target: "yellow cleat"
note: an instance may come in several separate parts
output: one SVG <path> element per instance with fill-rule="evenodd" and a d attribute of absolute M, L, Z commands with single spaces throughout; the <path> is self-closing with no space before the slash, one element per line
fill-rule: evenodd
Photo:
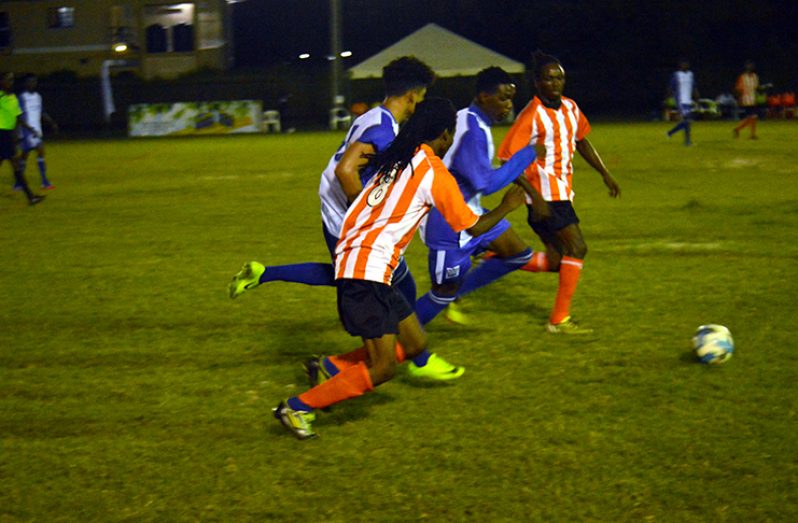
<path fill-rule="evenodd" d="M 468 325 L 470 322 L 467 315 L 459 304 L 459 300 L 455 300 L 448 305 L 444 313 L 444 317 L 449 321 L 455 324 L 462 325 Z"/>
<path fill-rule="evenodd" d="M 593 329 L 582 327 L 577 324 L 570 316 L 568 316 L 557 324 L 548 323 L 546 328 L 549 333 L 555 334 L 578 335 L 591 334 L 593 333 Z"/>
<path fill-rule="evenodd" d="M 412 378 L 440 381 L 447 381 L 456 379 L 462 376 L 465 371 L 464 367 L 453 365 L 447 362 L 442 358 L 433 353 L 429 358 L 427 364 L 422 367 L 417 366 L 414 362 L 411 361 L 408 368 L 408 373 Z"/>
<path fill-rule="evenodd" d="M 265 269 L 263 265 L 255 261 L 252 261 L 245 264 L 242 268 L 233 278 L 228 287 L 229 296 L 232 300 L 236 298 L 247 290 L 256 287 L 260 284 L 259 280 Z"/>

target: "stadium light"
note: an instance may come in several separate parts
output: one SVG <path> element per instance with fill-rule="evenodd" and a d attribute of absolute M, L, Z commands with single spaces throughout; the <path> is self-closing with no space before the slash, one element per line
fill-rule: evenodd
<path fill-rule="evenodd" d="M 340 54 L 341 57 L 346 58 L 350 57 L 352 56 L 352 52 L 347 50 L 348 51 L 342 51 Z"/>
<path fill-rule="evenodd" d="M 127 51 L 128 50 L 128 46 L 126 43 L 122 42 L 118 42 L 113 45 L 113 51 L 117 53 L 123 53 Z"/>
<path fill-rule="evenodd" d="M 309 53 L 303 53 L 299 55 L 298 58 L 303 60 L 311 58 Z"/>

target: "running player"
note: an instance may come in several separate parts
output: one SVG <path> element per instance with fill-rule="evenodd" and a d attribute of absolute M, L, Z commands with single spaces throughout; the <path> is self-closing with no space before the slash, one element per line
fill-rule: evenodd
<path fill-rule="evenodd" d="M 343 218 L 349 205 L 357 196 L 372 173 L 367 170 L 362 171 L 368 156 L 382 152 L 390 145 L 398 132 L 399 126 L 412 115 L 417 104 L 424 99 L 427 89 L 434 81 L 434 73 L 426 64 L 413 57 L 400 57 L 383 68 L 385 98 L 382 104 L 370 110 L 355 120 L 340 147 L 330 159 L 321 177 L 319 195 L 321 200 L 322 230 L 327 247 L 334 261 L 334 248 L 338 240 Z M 335 285 L 333 265 L 328 263 L 307 263 L 276 266 L 265 266 L 255 261 L 245 264 L 229 285 L 229 296 L 235 298 L 247 290 L 269 281 L 283 281 L 317 285 Z M 436 355 L 427 353 L 421 369 L 416 369 L 415 376 L 438 380 L 450 380 L 460 377 L 465 369 L 453 365 Z M 416 300 L 416 284 L 403 257 L 391 281 L 412 305 Z M 336 364 L 327 357 L 307 361 L 309 377 L 313 384 L 317 374 L 336 375 Z"/>
<path fill-rule="evenodd" d="M 699 95 L 696 86 L 693 73 L 687 60 L 682 60 L 679 65 L 679 69 L 673 73 L 669 86 L 670 93 L 675 99 L 677 108 L 679 111 L 681 120 L 671 129 L 667 132 L 667 136 L 671 137 L 677 132 L 684 131 L 685 137 L 684 146 L 692 146 L 691 135 L 691 127 L 693 108 L 693 101 L 698 99 Z"/>
<path fill-rule="evenodd" d="M 21 168 L 24 172 L 30 152 L 35 150 L 37 154 L 37 163 L 40 175 L 42 189 L 49 190 L 56 188 L 50 182 L 47 177 L 42 121 L 48 124 L 53 132 L 58 132 L 58 125 L 43 108 L 42 97 L 37 91 L 38 81 L 35 75 L 29 74 L 23 78 L 23 91 L 19 96 L 20 106 L 23 112 L 22 118 L 29 128 L 23 127 L 21 149 L 22 149 Z"/>
<path fill-rule="evenodd" d="M 565 71 L 557 58 L 538 51 L 534 55 L 533 73 L 537 94 L 521 112 L 503 140 L 497 157 L 509 161 L 514 153 L 532 143 L 545 148 L 545 152 L 526 172 L 527 178 L 549 204 L 551 216 L 538 222 L 533 205 L 528 205 L 528 222 L 546 246 L 546 257 L 537 259 L 541 271 L 559 272 L 559 285 L 554 307 L 546 329 L 551 333 L 580 334 L 593 332 L 573 322 L 570 313 L 570 307 L 583 265 L 587 249 L 572 202 L 574 195 L 572 187 L 573 159 L 575 150 L 599 173 L 613 198 L 620 196 L 620 188 L 587 138 L 591 128 L 587 119 L 574 101 L 562 95 L 565 83 Z"/>
<path fill-rule="evenodd" d="M 464 201 L 454 179 L 439 158 L 451 146 L 456 114 L 453 105 L 446 99 L 432 98 L 420 104 L 389 148 L 370 158 L 367 168 L 377 173 L 355 199 L 346 213 L 335 253 L 335 266 L 339 317 L 346 331 L 363 339 L 365 350 L 361 361 L 353 361 L 334 376 L 305 392 L 281 402 L 274 410 L 275 417 L 298 438 L 304 439 L 316 436 L 311 423 L 315 420 L 315 410 L 361 395 L 392 378 L 398 361 L 395 349 L 398 340 L 404 348 L 405 355 L 413 357 L 426 348 L 427 338 L 411 306 L 391 283 L 396 268 L 419 223 L 434 205 L 455 231 L 467 230 L 476 237 L 492 228 L 508 213 L 524 203 L 523 191 L 518 186 L 510 189 L 497 209 L 480 216 L 474 213 Z"/>
<path fill-rule="evenodd" d="M 467 231 L 455 232 L 436 208 L 432 209 L 422 230 L 422 237 L 429 250 L 429 266 L 431 290 L 417 301 L 416 310 L 420 322 L 425 325 L 458 297 L 477 289 L 523 266 L 531 260 L 533 252 L 512 229 L 508 220 L 503 220 L 483 235 L 474 238 Z M 453 146 L 448 150 L 443 161 L 458 183 L 459 189 L 471 209 L 479 215 L 487 211 L 480 204 L 481 196 L 496 192 L 520 177 L 535 201 L 534 208 L 545 213 L 549 208 L 539 193 L 530 186 L 522 176 L 524 171 L 535 159 L 535 150 L 532 145 L 527 145 L 514 154 L 511 160 L 498 169 L 492 167 L 494 145 L 490 126 L 497 122 L 504 121 L 512 109 L 512 102 L 516 89 L 510 76 L 500 67 L 490 67 L 479 72 L 476 78 L 476 94 L 470 106 L 458 112 Z M 471 257 L 487 249 L 496 254 L 471 271 Z M 418 361 L 423 355 L 414 359 L 414 363 L 424 363 Z M 412 365 L 408 371 L 412 373 L 416 370 Z"/>

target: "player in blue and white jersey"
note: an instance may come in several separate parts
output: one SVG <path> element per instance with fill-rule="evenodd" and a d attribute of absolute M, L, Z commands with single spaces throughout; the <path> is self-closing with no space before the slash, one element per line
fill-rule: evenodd
<path fill-rule="evenodd" d="M 360 116 L 352 124 L 348 133 L 322 174 L 319 191 L 324 239 L 333 260 L 344 216 L 350 203 L 355 200 L 372 173 L 361 171 L 371 157 L 387 149 L 399 132 L 399 126 L 414 113 L 416 105 L 424 99 L 427 89 L 434 81 L 434 73 L 426 64 L 413 57 L 400 57 L 383 68 L 385 95 L 383 103 Z M 253 261 L 245 264 L 228 286 L 231 299 L 263 283 L 277 281 L 301 283 L 308 285 L 335 286 L 334 266 L 329 263 L 305 263 L 276 266 L 269 266 Z M 415 375 L 419 377 L 447 380 L 460 377 L 465 369 L 450 364 L 436 355 L 425 353 L 427 359 Z M 412 307 L 416 301 L 416 284 L 403 257 L 392 275 L 392 286 L 396 287 Z M 333 376 L 338 370 L 330 358 L 321 358 L 305 364 L 314 366 L 308 370 L 312 382 L 318 376 Z"/>
<path fill-rule="evenodd" d="M 43 138 L 42 122 L 47 123 L 54 132 L 58 132 L 58 125 L 43 108 L 42 97 L 37 91 L 38 81 L 35 75 L 30 74 L 23 78 L 23 90 L 19 96 L 20 106 L 23 112 L 22 118 L 28 127 L 22 127 L 21 146 L 22 152 L 20 168 L 24 171 L 30 152 L 35 150 L 37 154 L 37 163 L 41 180 L 41 187 L 46 190 L 55 188 L 48 179 Z"/>
<path fill-rule="evenodd" d="M 481 196 L 493 193 L 516 181 L 522 184 L 544 217 L 549 207 L 521 174 L 536 159 L 536 152 L 531 145 L 520 150 L 499 169 L 493 169 L 494 146 L 490 127 L 493 123 L 504 120 L 511 110 L 515 87 L 510 76 L 499 67 L 490 67 L 477 74 L 476 96 L 470 106 L 458 112 L 454 141 L 443 161 L 457 181 L 463 197 L 474 212 L 481 215 L 486 212 L 481 203 Z M 416 308 L 420 322 L 425 325 L 459 296 L 477 289 L 525 265 L 532 258 L 532 251 L 515 233 L 507 220 L 503 220 L 484 235 L 473 237 L 466 232 L 456 233 L 434 208 L 430 213 L 422 234 L 429 251 L 430 291 L 418 300 Z M 496 254 L 471 272 L 471 256 L 489 249 Z"/>
<path fill-rule="evenodd" d="M 667 136 L 671 137 L 677 132 L 684 131 L 685 135 L 684 145 L 688 146 L 692 145 L 691 136 L 691 126 L 694 101 L 698 99 L 698 93 L 693 73 L 687 60 L 682 60 L 679 65 L 679 69 L 673 73 L 669 85 L 669 94 L 674 97 L 677 109 L 679 110 L 681 120 L 671 129 L 667 132 Z"/>

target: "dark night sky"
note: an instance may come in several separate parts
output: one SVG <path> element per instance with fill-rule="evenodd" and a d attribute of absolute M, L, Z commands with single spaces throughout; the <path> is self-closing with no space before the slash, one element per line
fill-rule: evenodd
<path fill-rule="evenodd" d="M 512 0 L 340 0 L 342 6 L 344 47 L 353 51 L 352 63 L 358 62 L 432 21 L 515 59 L 526 61 L 531 51 L 539 47 L 556 54 L 573 67 L 593 67 L 596 61 L 610 67 L 672 67 L 679 56 L 689 57 L 696 69 L 720 64 L 738 69 L 745 58 L 750 57 L 761 64 L 795 66 L 798 46 L 798 2 L 789 0 L 740 1 L 736 0 L 594 0 L 590 1 L 562 0 L 521 1 Z M 329 50 L 329 0 L 247 0 L 234 5 L 237 63 L 242 66 L 267 65 L 292 59 L 305 50 L 320 55 Z"/>
<path fill-rule="evenodd" d="M 660 97 L 669 73 L 682 56 L 690 60 L 702 93 L 712 97 L 730 89 L 746 58 L 755 60 L 762 82 L 773 82 L 779 90 L 798 90 L 798 0 L 455 0 L 341 0 L 343 24 L 343 48 L 354 52 L 346 63 L 353 66 L 431 21 L 519 61 L 527 62 L 531 52 L 538 47 L 560 58 L 573 82 L 571 93 L 584 96 L 596 89 L 606 90 L 602 99 L 627 97 L 649 104 Z M 321 60 L 329 50 L 329 0 L 248 0 L 234 5 L 234 25 L 237 66 L 242 67 L 262 67 L 294 61 L 300 52 L 309 52 Z"/>

